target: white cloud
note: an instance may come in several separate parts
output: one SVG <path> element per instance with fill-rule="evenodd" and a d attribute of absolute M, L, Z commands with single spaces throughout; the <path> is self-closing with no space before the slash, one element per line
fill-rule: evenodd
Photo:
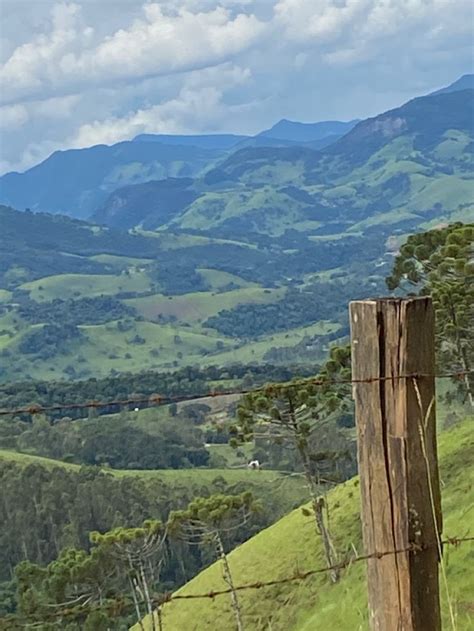
<path fill-rule="evenodd" d="M 0 154 L 3 168 L 27 168 L 56 149 L 122 140 L 140 133 L 197 133 L 201 131 L 259 131 L 283 117 L 308 121 L 364 117 L 396 106 L 413 97 L 450 83 L 472 66 L 472 36 L 473 8 L 470 0 L 266 0 L 74 0 L 1 0 L 4 22 L 0 40 L 1 119 Z"/>
<path fill-rule="evenodd" d="M 0 129 L 12 131 L 24 125 L 29 118 L 27 109 L 22 105 L 13 105 L 9 106 L 0 107 Z"/>
<path fill-rule="evenodd" d="M 63 118 L 67 118 L 73 115 L 75 108 L 81 99 L 80 95 L 68 95 L 70 96 L 59 97 L 55 97 L 45 100 L 28 104 L 28 108 L 32 116 L 35 116 L 39 118 L 47 118 L 55 120 Z"/>
<path fill-rule="evenodd" d="M 2 84 L 2 100 L 7 102 L 17 100 L 23 97 L 32 95 L 37 96 L 43 94 L 46 84 L 52 84 L 56 79 L 58 62 L 73 46 L 86 45 L 93 32 L 91 28 L 80 26 L 80 7 L 75 4 L 59 4 L 54 6 L 51 12 L 51 33 L 39 35 L 31 41 L 17 47 L 0 69 L 0 80 Z"/>
<path fill-rule="evenodd" d="M 82 125 L 69 141 L 72 147 L 85 147 L 97 144 L 110 144 L 131 138 L 141 133 L 198 133 L 203 130 L 220 129 L 221 125 L 228 123 L 228 117 L 234 112 L 247 106 L 226 106 L 223 97 L 227 90 L 243 84 L 249 80 L 251 75 L 249 70 L 228 64 L 218 67 L 192 73 L 187 77 L 182 88 L 176 97 L 153 106 L 129 112 L 126 116 L 112 117 L 105 120 L 95 120 Z"/>
<path fill-rule="evenodd" d="M 337 65 L 352 64 L 381 56 L 394 45 L 401 46 L 400 53 L 410 52 L 421 43 L 427 43 L 432 39 L 431 45 L 435 47 L 440 34 L 449 38 L 452 47 L 454 38 L 472 33 L 473 8 L 470 0 L 457 0 L 455 11 L 451 0 L 278 0 L 275 5 L 275 24 L 281 28 L 286 39 L 318 51 L 321 61 Z"/>
<path fill-rule="evenodd" d="M 167 13 L 158 3 L 143 4 L 143 15 L 126 28 L 120 29 L 92 46 L 94 30 L 83 23 L 80 6 L 76 4 L 58 4 L 53 8 L 50 34 L 37 36 L 31 42 L 18 46 L 0 70 L 3 98 L 8 102 L 16 100 L 56 94 L 66 94 L 96 86 L 140 79 L 145 77 L 172 74 L 222 63 L 256 42 L 264 27 L 254 16 L 241 13 L 234 15 L 227 9 L 218 6 L 212 10 L 194 13 L 185 8 Z"/>

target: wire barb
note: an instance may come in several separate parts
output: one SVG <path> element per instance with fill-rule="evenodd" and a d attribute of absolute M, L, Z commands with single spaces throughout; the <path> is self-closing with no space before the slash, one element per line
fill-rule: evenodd
<path fill-rule="evenodd" d="M 98 409 L 110 407 L 118 407 L 144 405 L 148 407 L 166 405 L 234 395 L 247 395 L 267 391 L 271 384 L 267 384 L 253 389 L 237 389 L 217 391 L 210 391 L 202 394 L 170 396 L 158 395 L 150 395 L 146 397 L 120 399 L 104 401 L 90 401 L 82 403 L 68 403 L 44 406 L 40 405 L 32 405 L 9 409 L 0 409 L 0 416 L 27 414 L 33 415 L 51 412 L 57 412 L 67 410 L 75 410 Z M 447 379 L 461 379 L 467 375 L 474 374 L 474 370 L 469 371 L 459 371 L 451 373 L 434 374 L 422 373 L 382 376 L 359 379 L 332 379 L 310 378 L 287 382 L 292 386 L 303 386 L 308 385 L 319 386 L 359 384 L 367 384 L 385 381 L 391 381 L 405 379 L 420 379 L 424 378 Z"/>
<path fill-rule="evenodd" d="M 267 581 L 259 581 L 238 585 L 233 588 L 214 589 L 204 593 L 192 593 L 188 594 L 167 592 L 153 597 L 151 601 L 154 607 L 161 607 L 173 601 L 182 600 L 196 600 L 209 599 L 213 600 L 217 597 L 227 595 L 233 591 L 240 591 L 255 590 L 305 580 L 316 575 L 349 568 L 355 563 L 375 559 L 380 559 L 388 555 L 408 553 L 419 554 L 427 549 L 439 544 L 434 544 L 421 546 L 417 543 L 413 543 L 403 548 L 374 552 L 369 554 L 349 556 L 344 560 L 330 567 L 325 566 L 305 571 L 299 571 L 292 575 Z M 104 606 L 97 603 L 66 608 L 59 608 L 55 611 L 40 614 L 41 621 L 22 624 L 22 628 L 28 628 L 41 627 L 46 619 L 71 618 L 85 615 L 95 610 L 102 609 L 107 607 L 116 612 L 123 614 L 132 607 L 132 602 L 125 602 L 123 598 L 109 599 Z M 11 615 L 0 619 L 0 630 L 4 631 L 18 629 L 19 616 Z M 474 542 L 474 536 L 465 536 L 463 537 L 448 537 L 440 542 L 442 545 L 458 547 L 462 544 L 468 542 Z"/>

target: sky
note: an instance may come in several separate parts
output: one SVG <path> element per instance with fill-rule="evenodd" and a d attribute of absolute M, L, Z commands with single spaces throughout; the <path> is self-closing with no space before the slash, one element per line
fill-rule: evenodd
<path fill-rule="evenodd" d="M 308 122 L 362 118 L 374 115 L 443 86 L 472 71 L 473 3 L 469 0 L 175 0 L 150 1 L 134 0 L 0 0 L 0 172 L 28 169 L 58 149 L 77 148 L 103 143 L 110 144 L 131 138 L 140 133 L 256 133 L 283 118 Z"/>

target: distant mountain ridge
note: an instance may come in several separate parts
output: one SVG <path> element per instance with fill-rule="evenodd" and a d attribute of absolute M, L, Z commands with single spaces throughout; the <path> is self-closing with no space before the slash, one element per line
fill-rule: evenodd
<path fill-rule="evenodd" d="M 146 196 L 144 187 L 117 189 L 93 219 L 115 227 L 133 227 L 145 220 L 148 228 L 164 227 L 168 223 L 173 229 L 198 230 L 208 234 L 218 232 L 229 238 L 234 234 L 242 236 L 249 231 L 276 236 L 288 230 L 297 230 L 316 235 L 355 230 L 359 222 L 382 222 L 386 213 L 394 229 L 412 229 L 424 217 L 446 216 L 463 208 L 474 199 L 472 171 L 472 149 L 474 145 L 474 122 L 471 115 L 474 105 L 474 90 L 462 90 L 415 98 L 402 106 L 361 122 L 334 143 L 318 152 L 305 145 L 266 147 L 247 146 L 232 153 L 192 182 L 186 182 L 186 192 L 195 198 L 187 207 L 171 199 L 172 191 L 167 192 L 170 213 L 165 217 L 161 208 L 164 183 L 149 183 Z"/>
<path fill-rule="evenodd" d="M 333 121 L 327 121 L 312 123 L 304 123 L 283 119 L 269 129 L 261 132 L 256 136 L 260 138 L 272 138 L 282 140 L 288 140 L 298 142 L 311 143 L 309 142 L 320 140 L 329 136 L 341 136 L 351 130 L 360 120 L 356 119 L 347 122 Z"/>
<path fill-rule="evenodd" d="M 431 95 L 434 95 L 468 89 L 474 89 L 474 74 L 465 74 L 453 83 L 448 86 L 431 93 Z"/>
<path fill-rule="evenodd" d="M 109 198 L 114 197 L 110 218 L 118 219 L 118 199 L 125 188 L 139 206 L 139 195 L 132 191 L 133 186 L 173 178 L 193 178 L 199 190 L 222 185 L 229 167 L 233 172 L 231 180 L 237 182 L 239 169 L 243 174 L 259 165 L 253 178 L 264 183 L 265 177 L 261 167 L 266 160 L 270 160 L 269 169 L 276 159 L 286 164 L 287 175 L 279 180 L 298 187 L 298 164 L 302 160 L 312 173 L 305 175 L 303 184 L 333 181 L 366 161 L 390 141 L 399 136 L 415 134 L 414 149 L 430 150 L 429 145 L 440 141 L 440 136 L 450 128 L 468 131 L 472 117 L 468 100 L 462 110 L 455 95 L 473 85 L 474 75 L 465 75 L 451 85 L 430 95 L 413 100 L 403 106 L 364 121 L 300 123 L 284 119 L 253 137 L 231 134 L 181 135 L 141 134 L 134 139 L 110 146 L 100 145 L 84 149 L 55 152 L 47 160 L 23 173 L 9 173 L 0 178 L 0 202 L 22 209 L 59 213 L 82 219 L 92 217 L 107 221 Z M 154 184 L 138 190 L 147 191 L 147 206 L 161 207 L 161 219 L 164 213 L 169 218 L 183 202 L 172 202 L 167 186 L 158 186 L 161 195 L 168 191 L 162 200 L 150 201 Z M 150 220 L 152 208 L 145 209 L 137 207 L 137 225 L 146 217 Z M 123 224 L 133 223 L 133 213 L 128 201 L 123 208 L 128 218 Z M 440 97 L 447 97 L 441 112 L 438 106 Z M 165 212 L 164 207 L 165 199 L 172 206 Z M 439 130 L 434 128 L 431 120 L 436 120 Z M 213 198 L 212 207 L 220 204 Z M 271 177 L 266 184 L 272 185 Z"/>
<path fill-rule="evenodd" d="M 220 150 L 200 148 L 195 146 L 167 145 L 161 143 L 125 141 L 112 146 L 98 145 L 90 148 L 55 152 L 47 160 L 23 173 L 9 173 L 0 178 L 0 202 L 18 208 L 60 213 L 82 219 L 88 218 L 100 206 L 110 193 L 121 186 L 140 183 L 155 179 L 165 179 L 169 177 L 193 177 L 221 155 Z"/>
<path fill-rule="evenodd" d="M 219 149 L 223 150 L 230 149 L 250 137 L 245 135 L 225 134 L 180 135 L 160 134 L 150 134 L 139 134 L 132 140 L 135 142 L 155 142 L 167 145 L 191 146 L 206 149 Z"/>

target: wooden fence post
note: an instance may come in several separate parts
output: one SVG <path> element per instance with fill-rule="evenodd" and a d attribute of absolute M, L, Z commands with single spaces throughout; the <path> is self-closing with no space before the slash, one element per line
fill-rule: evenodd
<path fill-rule="evenodd" d="M 396 554 L 381 554 L 367 561 L 370 624 L 372 631 L 441 631 L 438 570 L 442 522 L 436 445 L 435 406 L 434 313 L 430 297 L 404 299 L 378 299 L 351 302 L 350 307 L 353 389 L 355 403 L 358 438 L 358 455 L 361 491 L 361 513 L 365 551 L 368 555 L 398 550 Z M 422 375 L 415 379 L 405 375 Z"/>

